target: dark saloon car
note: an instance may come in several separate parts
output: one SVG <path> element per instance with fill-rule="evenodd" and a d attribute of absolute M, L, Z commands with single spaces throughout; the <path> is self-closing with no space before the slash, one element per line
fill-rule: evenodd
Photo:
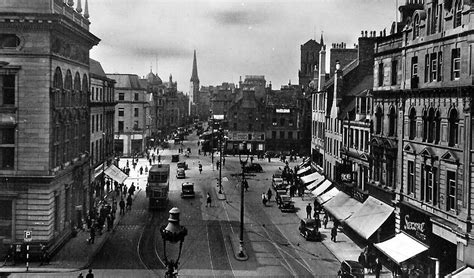
<path fill-rule="evenodd" d="M 182 187 L 181 198 L 193 198 L 195 197 L 194 184 L 195 183 L 189 182 L 184 182 L 183 184 L 182 182 Z"/>
<path fill-rule="evenodd" d="M 182 168 L 186 170 L 188 170 L 188 165 L 185 161 L 181 161 L 177 163 L 177 168 Z"/>
<path fill-rule="evenodd" d="M 251 164 L 246 164 L 244 168 L 244 171 L 249 173 L 252 172 L 259 172 L 257 173 L 263 172 L 263 169 L 260 164 L 256 163 L 249 163 Z"/>
<path fill-rule="evenodd" d="M 321 241 L 321 234 L 319 231 L 319 226 L 317 220 L 313 219 L 301 219 L 299 229 L 300 234 L 307 240 L 310 241 Z"/>
<path fill-rule="evenodd" d="M 343 278 L 364 278 L 364 268 L 359 262 L 350 260 L 345 260 L 341 262 L 340 270 L 338 272 L 338 277 Z"/>

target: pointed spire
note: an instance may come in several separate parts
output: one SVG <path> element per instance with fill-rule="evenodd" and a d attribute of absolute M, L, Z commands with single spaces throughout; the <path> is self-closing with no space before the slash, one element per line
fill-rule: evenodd
<path fill-rule="evenodd" d="M 79 13 L 83 12 L 82 11 L 82 7 L 81 0 L 78 0 L 77 3 L 76 11 Z"/>
<path fill-rule="evenodd" d="M 199 82 L 198 74 L 197 69 L 197 63 L 196 54 L 196 50 L 194 50 L 194 57 L 193 62 L 192 75 L 190 81 L 193 82 Z"/>
<path fill-rule="evenodd" d="M 323 31 L 321 31 L 320 44 L 322 47 L 324 44 L 323 35 Z"/>
<path fill-rule="evenodd" d="M 84 16 L 87 20 L 89 17 L 88 4 L 88 0 L 85 0 Z"/>

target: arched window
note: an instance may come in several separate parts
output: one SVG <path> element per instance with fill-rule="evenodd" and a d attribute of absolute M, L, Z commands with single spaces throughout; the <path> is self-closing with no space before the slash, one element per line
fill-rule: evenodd
<path fill-rule="evenodd" d="M 428 120 L 427 118 L 428 124 L 428 137 L 427 141 L 428 143 L 432 143 L 434 141 L 435 133 L 435 112 L 433 107 L 431 107 L 428 112 Z"/>
<path fill-rule="evenodd" d="M 85 105 L 87 103 L 87 99 L 89 90 L 88 78 L 86 74 L 83 75 L 82 86 L 82 91 L 80 95 L 80 100 L 79 102 L 81 106 Z"/>
<path fill-rule="evenodd" d="M 53 88 L 58 89 L 62 89 L 63 87 L 63 79 L 61 69 L 58 67 L 57 67 L 54 74 L 53 81 Z"/>
<path fill-rule="evenodd" d="M 455 28 L 459 26 L 461 26 L 462 22 L 462 9 L 463 7 L 462 0 L 457 0 L 455 3 L 454 9 L 454 13 L 453 26 Z"/>
<path fill-rule="evenodd" d="M 420 35 L 420 18 L 418 14 L 416 14 L 414 19 L 413 28 L 413 39 L 415 39 L 419 37 Z"/>
<path fill-rule="evenodd" d="M 69 70 L 67 70 L 65 80 L 64 88 L 66 89 L 64 97 L 63 106 L 68 106 L 70 105 L 70 101 L 71 91 L 73 87 L 72 76 L 71 71 Z"/>
<path fill-rule="evenodd" d="M 422 121 L 423 119 L 423 133 L 422 140 L 425 141 L 427 140 L 428 134 L 428 114 L 426 108 L 423 112 Z"/>
<path fill-rule="evenodd" d="M 377 134 L 381 134 L 382 132 L 382 119 L 383 115 L 381 107 L 378 107 L 375 114 L 376 118 L 376 129 L 375 133 Z"/>
<path fill-rule="evenodd" d="M 440 139 L 441 127 L 441 118 L 439 110 L 436 112 L 435 119 L 435 144 L 439 144 Z"/>
<path fill-rule="evenodd" d="M 77 71 L 74 78 L 74 90 L 72 94 L 72 100 L 71 98 L 72 103 L 70 103 L 74 106 L 77 106 L 78 104 L 79 99 L 78 95 L 79 96 L 82 84 L 81 85 L 80 75 Z"/>
<path fill-rule="evenodd" d="M 453 108 L 450 112 L 449 117 L 449 138 L 448 145 L 452 147 L 458 144 L 458 114 L 457 110 Z"/>
<path fill-rule="evenodd" d="M 389 132 L 388 136 L 395 136 L 396 130 L 396 115 L 395 108 L 392 106 L 390 109 L 388 117 L 389 117 Z"/>
<path fill-rule="evenodd" d="M 412 140 L 416 137 L 416 111 L 414 107 L 413 106 L 410 110 L 409 117 L 409 139 Z"/>

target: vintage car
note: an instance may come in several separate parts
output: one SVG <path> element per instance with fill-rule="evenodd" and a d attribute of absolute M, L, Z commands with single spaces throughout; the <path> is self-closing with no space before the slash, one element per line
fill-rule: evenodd
<path fill-rule="evenodd" d="M 350 260 L 345 260 L 341 262 L 341 264 L 340 269 L 339 269 L 337 277 L 344 278 L 362 278 L 365 276 L 364 273 L 364 268 L 359 262 Z"/>
<path fill-rule="evenodd" d="M 279 170 L 278 170 L 273 174 L 272 178 L 282 178 L 283 171 Z"/>
<path fill-rule="evenodd" d="M 179 162 L 179 154 L 175 154 L 177 155 L 172 155 L 171 160 L 171 162 Z"/>
<path fill-rule="evenodd" d="M 319 231 L 319 225 L 320 225 L 317 220 L 313 219 L 307 219 L 303 218 L 300 222 L 299 231 L 302 236 L 307 240 L 310 241 L 321 241 L 321 234 Z"/>
<path fill-rule="evenodd" d="M 260 164 L 256 163 L 249 163 L 251 164 L 246 164 L 244 167 L 244 171 L 248 173 L 253 172 L 259 172 L 257 173 L 263 172 L 263 169 Z"/>
<path fill-rule="evenodd" d="M 194 184 L 195 183 L 189 182 L 183 182 L 181 188 L 181 198 L 193 198 L 195 197 Z"/>
<path fill-rule="evenodd" d="M 295 212 L 296 210 L 294 204 L 289 195 L 282 195 L 280 196 L 281 200 L 279 206 L 280 210 L 283 212 Z"/>
<path fill-rule="evenodd" d="M 188 170 L 188 165 L 185 161 L 181 161 L 177 163 L 177 168 L 183 168 L 184 170 Z"/>
<path fill-rule="evenodd" d="M 177 171 L 176 178 L 180 179 L 182 178 L 186 178 L 185 171 L 183 168 L 178 168 Z"/>
<path fill-rule="evenodd" d="M 281 186 L 284 182 L 283 178 L 272 178 L 272 185 L 274 189 L 275 187 L 275 190 L 280 187 L 281 187 Z"/>

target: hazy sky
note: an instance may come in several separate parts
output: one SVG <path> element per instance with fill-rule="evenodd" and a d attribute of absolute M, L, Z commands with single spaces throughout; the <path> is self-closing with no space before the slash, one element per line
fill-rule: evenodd
<path fill-rule="evenodd" d="M 271 81 L 274 89 L 290 82 L 297 85 L 300 60 L 300 45 L 315 37 L 318 42 L 322 31 L 328 49 L 333 42 L 345 42 L 349 48 L 356 42 L 361 30 L 376 30 L 377 34 L 386 27 L 388 32 L 396 16 L 396 0 L 282 0 L 270 1 L 255 0 L 249 1 L 211 0 L 175 0 L 171 1 L 155 0 L 89 0 L 89 8 L 91 24 L 91 32 L 100 38 L 101 42 L 91 50 L 91 58 L 98 60 L 107 73 L 131 73 L 143 76 L 149 72 L 151 66 L 165 82 L 172 73 L 173 81 L 178 81 L 178 89 L 188 94 L 192 67 L 193 49 L 197 51 L 198 73 L 201 85 L 217 85 L 223 82 L 238 82 L 239 76 L 252 75 L 265 75 L 267 82 Z"/>

